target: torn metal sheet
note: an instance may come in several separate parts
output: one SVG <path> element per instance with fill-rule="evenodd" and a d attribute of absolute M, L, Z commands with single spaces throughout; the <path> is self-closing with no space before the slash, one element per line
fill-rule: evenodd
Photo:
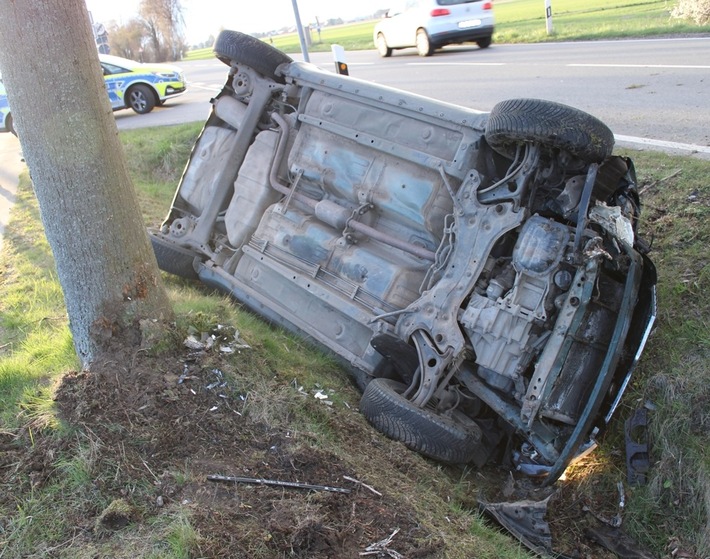
<path fill-rule="evenodd" d="M 490 514 L 507 530 L 529 549 L 543 556 L 553 555 L 551 534 L 548 522 L 545 519 L 548 503 L 552 495 L 545 499 L 541 501 L 524 500 L 513 502 L 488 503 L 479 500 L 479 506 L 486 512 Z"/>

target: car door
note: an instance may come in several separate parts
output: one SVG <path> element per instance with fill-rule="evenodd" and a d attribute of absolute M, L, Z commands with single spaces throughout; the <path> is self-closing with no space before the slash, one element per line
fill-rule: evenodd
<path fill-rule="evenodd" d="M 124 94 L 126 89 L 126 83 L 130 75 L 129 70 L 105 62 L 101 62 L 102 72 L 103 72 L 105 84 L 111 105 L 113 109 L 122 108 L 125 106 Z"/>
<path fill-rule="evenodd" d="M 402 47 L 414 46 L 417 27 L 417 16 L 421 2 L 418 0 L 404 0 L 393 5 L 387 13 L 385 35 L 388 45 L 395 48 Z"/>

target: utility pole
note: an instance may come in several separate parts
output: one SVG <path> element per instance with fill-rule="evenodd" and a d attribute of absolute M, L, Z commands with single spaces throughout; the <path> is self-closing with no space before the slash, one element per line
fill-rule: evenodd
<path fill-rule="evenodd" d="M 297 0 L 292 0 L 292 2 L 300 44 L 305 63 L 306 62 L 310 62 L 305 36 L 298 9 Z"/>

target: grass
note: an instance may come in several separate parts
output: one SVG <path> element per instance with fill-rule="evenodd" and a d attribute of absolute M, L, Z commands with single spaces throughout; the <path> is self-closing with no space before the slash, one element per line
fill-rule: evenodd
<path fill-rule="evenodd" d="M 493 37 L 494 43 L 523 43 L 557 41 L 635 38 L 687 34 L 708 34 L 708 26 L 696 25 L 693 21 L 671 18 L 671 10 L 675 3 L 668 0 L 627 0 L 621 3 L 611 0 L 591 0 L 583 2 L 576 0 L 556 0 L 553 4 L 553 34 L 547 34 L 544 4 L 541 0 L 496 0 L 494 10 L 496 21 L 496 29 Z M 328 52 L 333 44 L 339 44 L 347 50 L 375 49 L 372 37 L 376 20 L 322 28 L 320 41 L 315 31 L 311 31 L 312 44 L 308 47 L 310 52 Z M 297 33 L 272 36 L 268 41 L 275 47 L 287 53 L 297 53 L 302 51 Z M 214 56 L 211 48 L 189 50 L 184 60 L 210 59 Z"/>
<path fill-rule="evenodd" d="M 634 516 L 631 524 L 638 535 L 660 547 L 668 535 L 649 527 L 673 527 L 674 534 L 695 544 L 705 557 L 710 551 L 710 527 L 707 523 L 710 498 L 710 351 L 710 254 L 710 166 L 707 162 L 657 155 L 652 158 L 635 159 L 648 187 L 644 195 L 646 213 L 642 225 L 646 235 L 654 240 L 653 256 L 659 273 L 658 305 L 659 309 L 658 325 L 632 388 L 632 399 L 653 404 L 651 438 L 654 443 L 654 461 L 648 486 L 635 491 L 629 510 Z"/>
<path fill-rule="evenodd" d="M 647 486 L 627 489 L 624 529 L 657 554 L 683 552 L 703 557 L 710 553 L 708 518 L 710 483 L 710 280 L 710 168 L 709 162 L 654 153 L 625 151 L 636 163 L 645 210 L 639 230 L 654 243 L 652 256 L 659 273 L 659 322 L 617 418 L 600 451 L 570 474 L 571 484 L 582 495 L 609 495 L 613 501 L 617 481 L 624 479 L 622 420 L 637 406 L 647 403 L 651 410 L 652 465 Z M 106 489 L 114 481 L 97 477 L 103 441 L 90 432 L 63 425 L 56 418 L 51 399 L 57 378 L 78 366 L 68 330 L 61 294 L 27 174 L 23 175 L 0 261 L 0 435 L 22 443 L 31 454 L 40 431 L 59 441 L 50 479 L 40 487 L 31 480 L 12 488 L 14 506 L 0 504 L 0 558 L 53 556 L 82 558 L 98 556 L 168 558 L 194 556 L 204 536 L 194 527 L 189 509 L 175 505 L 158 512 L 142 504 L 133 510 L 141 520 L 121 530 L 120 547 L 115 538 L 86 538 L 78 518 L 78 510 L 99 517 L 114 500 Z M 392 475 L 392 467 L 402 463 L 402 457 L 393 445 L 384 468 L 353 452 L 353 441 L 371 436 L 356 413 L 357 394 L 330 360 L 289 335 L 240 310 L 229 300 L 172 277 L 166 279 L 181 330 L 203 329 L 217 322 L 234 325 L 255 349 L 240 360 L 239 367 L 250 372 L 234 390 L 246 396 L 243 410 L 253 422 L 280 426 L 307 448 L 322 449 L 343 460 L 356 461 L 370 483 L 400 496 L 418 515 L 444 530 L 450 546 L 446 556 L 520 558 L 528 555 L 475 512 L 475 492 L 483 480 L 479 472 L 464 470 L 454 475 L 419 457 L 407 455 L 408 476 Z M 191 125 L 122 132 L 148 225 L 161 222 L 189 149 L 201 126 Z M 122 488 L 135 504 L 149 501 L 153 492 L 150 475 L 147 482 L 134 482 Z M 333 411 L 309 397 L 294 397 L 294 380 L 307 394 L 318 388 L 335 393 Z M 269 557 L 264 540 L 254 539 L 254 557 Z M 179 485 L 192 482 L 188 465 L 174 477 Z M 129 468 L 115 456 L 107 469 Z M 317 502 L 313 502 L 307 512 L 316 515 Z"/>

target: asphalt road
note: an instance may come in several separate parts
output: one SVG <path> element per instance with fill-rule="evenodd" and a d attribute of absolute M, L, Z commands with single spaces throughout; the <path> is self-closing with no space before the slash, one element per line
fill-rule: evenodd
<path fill-rule="evenodd" d="M 604 121 L 616 134 L 618 143 L 686 153 L 696 151 L 710 159 L 710 37 L 698 38 L 632 40 L 508 45 L 494 45 L 484 50 L 471 46 L 450 46 L 428 58 L 420 58 L 412 48 L 396 52 L 390 59 L 380 59 L 375 50 L 346 52 L 351 77 L 368 80 L 487 112 L 500 100 L 517 97 L 533 97 L 557 101 L 583 109 Z M 139 116 L 125 110 L 115 114 L 120 129 L 204 120 L 209 111 L 209 98 L 221 88 L 226 76 L 226 65 L 216 60 L 180 62 L 187 75 L 189 92 L 147 115 Z M 335 71 L 331 53 L 310 53 L 311 62 L 328 71 Z"/>
<path fill-rule="evenodd" d="M 2 248 L 4 230 L 8 223 L 10 211 L 15 198 L 19 176 L 24 168 L 24 164 L 21 160 L 19 141 L 14 135 L 8 133 L 4 134 L 0 134 L 0 251 Z"/>

